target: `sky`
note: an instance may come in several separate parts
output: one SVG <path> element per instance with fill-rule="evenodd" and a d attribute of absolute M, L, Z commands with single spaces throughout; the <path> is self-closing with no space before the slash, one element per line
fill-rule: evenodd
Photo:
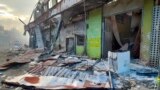
<path fill-rule="evenodd" d="M 6 30 L 16 30 L 20 33 L 23 34 L 24 30 L 23 26 L 25 26 L 17 19 L 19 18 L 25 22 L 27 25 L 29 20 L 29 19 L 33 9 L 34 9 L 36 4 L 39 1 L 37 0 L 0 0 L 0 25 L 5 27 L 3 28 Z M 28 36 L 25 37 L 27 41 L 28 37 Z"/>
<path fill-rule="evenodd" d="M 38 0 L 0 0 L 0 25 L 2 25 L 6 28 L 4 29 L 8 29 L 15 28 L 19 30 L 20 28 L 21 30 L 23 26 L 24 25 L 20 23 L 18 19 L 18 17 L 22 19 L 25 23 L 28 23 L 30 15 L 31 15 L 32 11 L 36 4 Z"/>

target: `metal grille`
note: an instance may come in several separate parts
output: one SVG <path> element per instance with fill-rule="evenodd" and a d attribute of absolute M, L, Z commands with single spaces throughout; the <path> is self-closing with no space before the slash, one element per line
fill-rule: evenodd
<path fill-rule="evenodd" d="M 150 59 L 150 65 L 156 68 L 158 68 L 159 64 L 159 62 L 160 56 L 159 58 L 160 51 L 160 47 L 159 43 L 160 45 L 159 39 L 160 41 L 160 6 L 155 6 L 153 10 L 153 17 L 152 21 L 153 19 L 152 23 L 153 22 L 152 26 L 151 39 L 151 49 L 150 56 L 151 54 Z"/>

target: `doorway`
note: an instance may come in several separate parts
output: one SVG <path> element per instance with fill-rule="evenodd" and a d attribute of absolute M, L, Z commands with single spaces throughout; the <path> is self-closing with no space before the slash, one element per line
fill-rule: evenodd
<path fill-rule="evenodd" d="M 141 34 L 141 26 L 142 10 L 134 10 L 134 11 L 123 13 L 107 17 L 105 17 L 105 26 L 103 40 L 104 44 L 103 42 L 104 57 L 108 57 L 107 56 L 108 51 L 114 51 L 112 52 L 121 51 L 128 51 L 128 49 L 131 53 L 131 58 L 135 59 L 139 59 L 140 55 L 140 44 L 141 38 L 140 40 Z"/>
<path fill-rule="evenodd" d="M 74 43 L 74 38 L 70 37 L 71 38 L 66 38 L 66 50 L 68 54 L 74 54 L 74 50 L 75 52 L 74 48 L 75 44 Z"/>

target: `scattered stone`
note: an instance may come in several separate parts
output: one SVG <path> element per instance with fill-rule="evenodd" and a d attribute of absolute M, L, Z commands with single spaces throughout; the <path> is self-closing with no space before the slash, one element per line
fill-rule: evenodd
<path fill-rule="evenodd" d="M 17 88 L 14 89 L 16 90 L 22 90 L 22 88 L 21 87 L 17 87 Z"/>
<path fill-rule="evenodd" d="M 2 75 L 1 78 L 4 79 L 2 78 L 7 78 L 7 76 L 6 75 Z"/>
<path fill-rule="evenodd" d="M 33 61 L 34 62 L 30 62 L 29 65 L 30 68 L 35 67 L 37 64 L 37 62 Z"/>
<path fill-rule="evenodd" d="M 3 75 L 3 73 L 0 73 L 0 75 Z"/>
<path fill-rule="evenodd" d="M 136 86 L 137 90 L 141 90 L 140 89 L 141 86 L 137 85 L 137 88 Z"/>
<path fill-rule="evenodd" d="M 129 82 L 131 83 L 131 87 L 135 87 L 136 85 L 136 81 L 132 80 Z"/>

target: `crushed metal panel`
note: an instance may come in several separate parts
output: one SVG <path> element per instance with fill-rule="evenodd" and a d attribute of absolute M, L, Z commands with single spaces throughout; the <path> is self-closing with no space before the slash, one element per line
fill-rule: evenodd
<path fill-rule="evenodd" d="M 69 78 L 65 78 L 52 76 L 40 76 L 29 74 L 23 74 L 25 75 L 18 76 L 12 79 L 5 80 L 5 82 L 12 83 L 19 83 L 21 85 L 29 86 L 33 86 L 37 88 L 44 89 L 60 89 L 75 88 L 83 88 L 84 84 L 84 82 L 81 82 L 81 81 Z M 34 78 L 34 80 L 30 80 L 30 78 Z"/>

